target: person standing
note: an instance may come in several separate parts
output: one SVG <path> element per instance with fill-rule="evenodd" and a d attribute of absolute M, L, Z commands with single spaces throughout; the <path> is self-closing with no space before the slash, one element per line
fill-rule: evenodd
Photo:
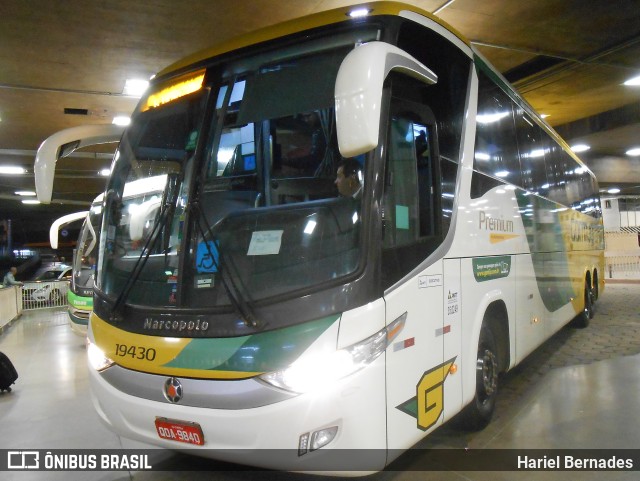
<path fill-rule="evenodd" d="M 18 281 L 14 278 L 17 273 L 17 268 L 15 267 L 11 267 L 9 271 L 4 277 L 3 281 L 3 285 L 6 287 L 15 286 L 22 286 L 23 284 L 24 283 Z"/>

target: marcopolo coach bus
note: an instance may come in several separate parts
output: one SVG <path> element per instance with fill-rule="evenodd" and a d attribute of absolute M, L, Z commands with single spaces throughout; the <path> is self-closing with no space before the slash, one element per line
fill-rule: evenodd
<path fill-rule="evenodd" d="M 90 211 L 82 211 L 66 215 L 54 221 L 50 229 L 50 243 L 53 250 L 58 248 L 58 231 L 68 224 L 74 222 L 83 221 L 73 254 L 71 282 L 67 294 L 69 321 L 70 326 L 74 332 L 82 336 L 86 335 L 89 318 L 93 302 L 93 282 L 95 270 L 95 261 L 97 257 L 98 237 L 101 219 L 101 210 L 102 194 L 93 201 Z"/>
<path fill-rule="evenodd" d="M 68 297 L 70 325 L 75 332 L 81 335 L 86 335 L 90 315 L 93 305 L 93 289 L 97 257 L 99 230 L 101 226 L 102 212 L 102 193 L 93 202 L 83 222 L 73 258 L 73 274 Z"/>
<path fill-rule="evenodd" d="M 603 230 L 596 178 L 568 147 L 463 37 L 428 13 L 403 4 L 382 2 L 324 12 L 245 35 L 181 61 L 158 74 L 137 108 L 118 148 L 105 194 L 94 303 L 89 332 L 90 381 L 94 404 L 102 420 L 121 436 L 199 455 L 286 470 L 377 471 L 454 415 L 471 427 L 480 428 L 489 423 L 497 398 L 499 374 L 510 369 L 570 320 L 586 326 L 603 285 Z M 333 453 L 347 453 L 339 466 L 323 463 Z M 352 452 L 368 454 L 366 466 L 356 464 Z M 123 194 L 134 183 L 137 195 Z"/>
<path fill-rule="evenodd" d="M 83 288 L 84 282 L 80 282 L 80 274 L 78 261 L 89 246 L 85 242 L 88 236 L 92 234 L 88 225 L 89 221 L 90 211 L 81 211 L 60 217 L 53 222 L 50 228 L 50 243 L 53 250 L 58 249 L 58 234 L 60 229 L 73 222 L 83 221 L 80 232 L 73 255 L 71 274 L 69 289 L 65 290 L 68 304 L 69 324 L 73 331 L 80 335 L 86 335 L 89 317 L 92 308 L 93 292 L 92 286 L 87 292 Z M 94 255 L 97 255 L 97 242 L 94 242 L 96 248 Z M 82 276 L 83 281 L 86 276 Z"/>

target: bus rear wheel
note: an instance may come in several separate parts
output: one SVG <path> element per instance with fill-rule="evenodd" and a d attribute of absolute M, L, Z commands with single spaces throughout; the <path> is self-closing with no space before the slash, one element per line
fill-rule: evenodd
<path fill-rule="evenodd" d="M 498 392 L 498 378 L 500 365 L 495 337 L 490 327 L 485 323 L 481 329 L 476 362 L 476 386 L 474 399 L 461 413 L 457 425 L 461 428 L 469 430 L 480 430 L 488 425 L 494 413 Z"/>
<path fill-rule="evenodd" d="M 576 317 L 575 322 L 575 326 L 579 328 L 586 328 L 589 324 L 594 315 L 594 295 L 593 290 L 590 285 L 588 280 L 585 281 L 584 294 L 584 307 L 582 312 Z"/>

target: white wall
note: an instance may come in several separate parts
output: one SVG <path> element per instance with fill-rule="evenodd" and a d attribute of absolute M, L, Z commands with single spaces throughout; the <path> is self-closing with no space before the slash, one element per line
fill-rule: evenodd
<path fill-rule="evenodd" d="M 0 287 L 0 331 L 8 324 L 16 318 L 22 313 L 22 297 L 21 288 L 16 286 L 10 287 Z"/>

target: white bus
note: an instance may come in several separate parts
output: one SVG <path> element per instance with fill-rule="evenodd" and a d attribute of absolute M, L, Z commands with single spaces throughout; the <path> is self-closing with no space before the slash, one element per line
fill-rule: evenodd
<path fill-rule="evenodd" d="M 50 245 L 55 251 L 58 247 L 58 235 L 60 230 L 71 223 L 83 221 L 80 232 L 73 255 L 69 289 L 65 289 L 66 297 L 66 303 L 68 304 L 69 324 L 73 331 L 80 335 L 86 335 L 88 323 L 93 297 L 93 292 L 79 294 L 80 284 L 76 278 L 80 273 L 75 266 L 79 255 L 86 250 L 86 246 L 80 247 L 84 242 L 87 236 L 90 223 L 88 224 L 90 211 L 79 211 L 79 212 L 68 214 L 57 219 L 53 222 L 50 228 Z"/>
<path fill-rule="evenodd" d="M 103 195 L 99 194 L 92 202 L 89 210 L 65 215 L 55 221 L 50 228 L 50 243 L 53 250 L 58 248 L 58 232 L 64 226 L 72 222 L 83 220 L 72 262 L 73 273 L 67 294 L 69 319 L 70 326 L 74 332 L 82 336 L 86 336 L 88 323 L 93 301 L 93 289 L 99 232 L 102 216 L 102 205 Z M 68 128 L 55 133 L 43 141 L 38 150 L 34 164 L 36 192 L 40 201 L 47 204 L 51 201 L 56 165 L 59 158 L 71 155 L 78 149 L 100 144 L 119 142 L 123 132 L 123 127 L 110 124 L 93 124 Z"/>
<path fill-rule="evenodd" d="M 99 194 L 92 203 L 90 209 L 84 219 L 77 242 L 72 262 L 73 274 L 68 296 L 70 326 L 74 332 L 82 336 L 86 336 L 90 314 L 93 307 L 93 289 L 97 257 L 99 233 L 102 217 L 102 204 L 103 194 Z"/>
<path fill-rule="evenodd" d="M 245 35 L 177 63 L 157 75 L 122 138 L 106 191 L 89 346 L 91 393 L 102 421 L 121 436 L 198 455 L 283 470 L 377 471 L 453 416 L 478 429 L 490 421 L 498 394 L 498 378 L 570 320 L 586 326 L 603 285 L 603 234 L 596 179 L 559 138 L 465 39 L 432 15 L 408 5 L 384 2 L 329 11 Z M 127 185 L 149 179 L 149 195 L 124 196 Z M 326 461 L 343 452 L 339 466 Z M 354 452 L 367 458 L 364 466 L 357 463 Z M 158 179 L 162 179 L 162 199 L 158 201 Z"/>

